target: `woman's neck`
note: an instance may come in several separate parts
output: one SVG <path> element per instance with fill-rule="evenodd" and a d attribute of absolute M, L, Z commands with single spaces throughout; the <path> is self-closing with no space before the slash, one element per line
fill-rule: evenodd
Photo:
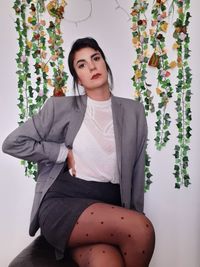
<path fill-rule="evenodd" d="M 86 89 L 85 92 L 86 90 L 86 95 L 92 99 L 100 101 L 108 100 L 110 98 L 111 94 L 109 88 L 109 86 L 107 85 L 99 88 L 88 89 L 90 90 Z"/>

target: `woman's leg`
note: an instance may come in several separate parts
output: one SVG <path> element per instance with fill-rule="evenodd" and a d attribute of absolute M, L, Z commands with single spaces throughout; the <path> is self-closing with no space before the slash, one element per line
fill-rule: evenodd
<path fill-rule="evenodd" d="M 146 267 L 148 266 L 153 253 L 155 240 L 154 230 L 151 223 L 144 215 L 137 212 L 120 207 L 103 203 L 96 203 L 91 205 L 81 214 L 71 234 L 68 244 L 70 248 L 77 248 L 81 246 L 92 244 L 101 243 L 113 245 L 119 248 L 126 267 Z"/>
<path fill-rule="evenodd" d="M 119 249 L 118 248 L 111 245 L 106 244 L 102 244 L 98 244 L 81 246 L 76 248 L 71 249 L 71 255 L 75 262 L 81 267 L 107 267 L 105 266 L 114 267 L 124 267 L 123 257 L 122 256 Z"/>

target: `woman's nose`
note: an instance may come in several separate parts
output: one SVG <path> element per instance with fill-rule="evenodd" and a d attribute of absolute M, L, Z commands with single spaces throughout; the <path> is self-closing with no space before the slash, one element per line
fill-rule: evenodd
<path fill-rule="evenodd" d="M 88 67 L 89 65 L 89 70 L 91 71 L 95 69 L 96 67 L 94 62 L 89 62 Z"/>

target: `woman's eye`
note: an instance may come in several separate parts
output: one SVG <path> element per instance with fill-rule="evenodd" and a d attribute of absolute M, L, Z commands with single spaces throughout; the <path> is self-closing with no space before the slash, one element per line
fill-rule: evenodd
<path fill-rule="evenodd" d="M 79 65 L 78 68 L 80 69 L 84 68 L 85 64 L 83 64 L 83 63 Z"/>
<path fill-rule="evenodd" d="M 95 56 L 94 59 L 94 61 L 99 61 L 100 60 L 100 56 Z"/>

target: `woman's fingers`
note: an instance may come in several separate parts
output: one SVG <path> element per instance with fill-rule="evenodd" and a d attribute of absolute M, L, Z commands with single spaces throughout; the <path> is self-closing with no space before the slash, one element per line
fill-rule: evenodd
<path fill-rule="evenodd" d="M 74 157 L 72 150 L 70 150 L 69 149 L 68 154 L 67 160 L 68 168 L 71 169 L 72 175 L 75 176 L 76 176 L 75 162 Z"/>
<path fill-rule="evenodd" d="M 76 172 L 75 168 L 73 168 L 71 169 L 72 173 L 72 176 L 76 176 Z"/>

